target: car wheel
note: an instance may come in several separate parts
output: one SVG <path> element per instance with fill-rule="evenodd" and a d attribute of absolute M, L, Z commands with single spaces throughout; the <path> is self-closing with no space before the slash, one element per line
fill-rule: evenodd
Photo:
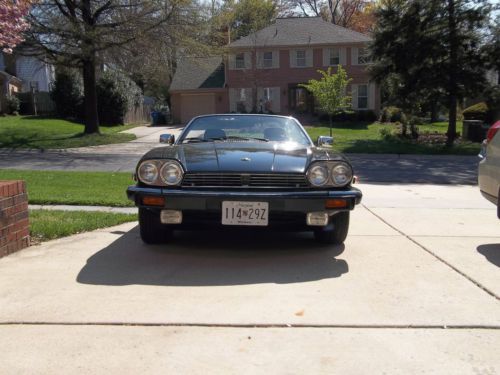
<path fill-rule="evenodd" d="M 158 244 L 168 242 L 172 235 L 172 229 L 168 228 L 167 225 L 161 223 L 160 218 L 160 213 L 144 208 L 139 208 L 139 220 L 140 234 L 141 238 L 145 243 L 150 244 Z"/>
<path fill-rule="evenodd" d="M 321 243 L 326 244 L 342 244 L 345 240 L 348 233 L 350 213 L 348 212 L 342 212 L 337 214 L 336 214 L 330 218 L 330 226 L 334 228 L 325 230 L 323 229 L 316 229 L 314 232 L 316 240 Z"/>

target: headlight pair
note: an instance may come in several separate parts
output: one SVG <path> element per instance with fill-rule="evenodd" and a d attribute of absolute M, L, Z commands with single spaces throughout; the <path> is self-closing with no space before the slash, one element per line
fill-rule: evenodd
<path fill-rule="evenodd" d="M 142 162 L 137 170 L 138 179 L 145 184 L 153 185 L 168 186 L 179 185 L 182 180 L 184 172 L 180 164 L 174 160 L 147 160 Z"/>
<path fill-rule="evenodd" d="M 309 168 L 307 172 L 307 178 L 311 185 L 318 187 L 323 186 L 327 186 L 342 187 L 349 184 L 352 181 L 353 173 L 351 166 L 345 162 L 325 161 L 323 162 L 314 162 Z"/>

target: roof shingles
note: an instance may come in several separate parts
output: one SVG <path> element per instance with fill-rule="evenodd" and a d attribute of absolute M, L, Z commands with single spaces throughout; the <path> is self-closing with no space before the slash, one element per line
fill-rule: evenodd
<path fill-rule="evenodd" d="M 325 21 L 319 17 L 303 17 L 301 18 L 283 18 L 277 19 L 275 23 L 248 36 L 239 39 L 230 44 L 229 47 L 234 47 L 291 46 L 300 46 L 315 45 L 334 44 L 365 43 L 371 41 L 370 37 L 366 35 Z"/>

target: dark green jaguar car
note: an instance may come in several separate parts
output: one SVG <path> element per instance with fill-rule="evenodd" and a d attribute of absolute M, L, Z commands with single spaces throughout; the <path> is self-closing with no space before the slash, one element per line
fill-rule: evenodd
<path fill-rule="evenodd" d="M 353 171 L 348 159 L 331 151 L 332 137 L 319 137 L 318 144 L 314 145 L 305 130 L 295 118 L 285 116 L 224 114 L 201 116 L 191 119 L 176 141 L 172 135 L 162 135 L 160 139 L 166 146 L 153 149 L 144 155 L 139 162 L 135 173 L 137 184 L 127 188 L 128 197 L 139 207 L 139 221 L 141 238 L 147 243 L 161 243 L 171 240 L 173 231 L 185 229 L 200 229 L 208 227 L 264 227 L 294 231 L 313 231 L 317 240 L 323 243 L 342 244 L 348 233 L 350 211 L 361 201 L 362 193 L 353 186 Z"/>

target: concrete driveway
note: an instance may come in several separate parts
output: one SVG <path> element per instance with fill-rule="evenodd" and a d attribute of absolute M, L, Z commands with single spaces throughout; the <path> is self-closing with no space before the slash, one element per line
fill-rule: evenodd
<path fill-rule="evenodd" d="M 344 247 L 317 246 L 308 234 L 258 233 L 252 231 L 181 233 L 170 245 L 146 246 L 140 241 L 136 222 L 46 243 L 0 259 L 0 374 L 43 373 L 135 374 L 140 373 L 219 373 L 430 374 L 500 374 L 500 222 L 496 217 L 495 207 L 481 197 L 476 187 L 462 186 L 361 184 L 365 201 L 352 213 L 350 233 Z"/>

